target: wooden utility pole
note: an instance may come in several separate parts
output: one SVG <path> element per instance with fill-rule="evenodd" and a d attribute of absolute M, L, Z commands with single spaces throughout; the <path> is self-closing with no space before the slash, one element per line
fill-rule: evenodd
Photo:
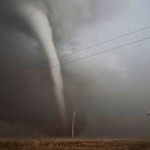
<path fill-rule="evenodd" d="M 74 131 L 75 121 L 76 117 L 75 119 L 76 115 L 76 112 L 74 112 L 72 119 L 72 139 L 74 136 Z"/>

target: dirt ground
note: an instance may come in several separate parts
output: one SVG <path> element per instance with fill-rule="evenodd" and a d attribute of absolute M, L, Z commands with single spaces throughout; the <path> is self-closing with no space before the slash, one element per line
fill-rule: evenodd
<path fill-rule="evenodd" d="M 146 138 L 137 139 L 133 138 L 111 139 L 5 139 L 1 138 L 0 141 L 0 150 L 150 150 L 150 139 Z"/>

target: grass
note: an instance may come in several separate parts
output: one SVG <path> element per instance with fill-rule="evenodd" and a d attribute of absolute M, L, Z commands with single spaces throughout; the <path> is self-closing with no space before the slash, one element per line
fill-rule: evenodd
<path fill-rule="evenodd" d="M 141 139 L 132 138 L 118 139 L 35 139 L 2 139 L 1 137 L 0 142 L 0 150 L 150 150 L 150 139 L 145 139 L 147 138 Z"/>

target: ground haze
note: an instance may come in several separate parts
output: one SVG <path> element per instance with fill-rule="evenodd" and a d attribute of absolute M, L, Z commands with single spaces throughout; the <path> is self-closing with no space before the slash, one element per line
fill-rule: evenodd
<path fill-rule="evenodd" d="M 139 139 L 133 138 L 111 139 L 2 139 L 1 137 L 0 142 L 0 150 L 150 150 L 150 139 L 146 138 L 141 138 Z"/>

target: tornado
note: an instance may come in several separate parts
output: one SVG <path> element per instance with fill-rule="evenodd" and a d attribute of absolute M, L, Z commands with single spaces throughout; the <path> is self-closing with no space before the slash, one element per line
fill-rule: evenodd
<path fill-rule="evenodd" d="M 59 67 L 60 64 L 60 62 L 57 55 L 53 40 L 52 31 L 48 18 L 45 12 L 42 8 L 31 3 L 28 2 L 30 1 L 23 1 L 19 2 L 18 0 L 17 6 L 16 4 L 15 8 L 17 12 L 20 16 L 28 25 L 38 40 L 38 41 L 41 45 L 47 57 L 47 59 L 50 60 L 55 59 L 55 64 L 56 62 Z M 52 77 L 54 93 L 55 96 L 58 104 L 59 110 L 60 115 L 64 124 L 65 126 L 66 124 L 66 112 L 64 98 L 64 88 L 61 70 L 61 67 L 56 68 L 58 69 L 54 69 L 52 66 L 52 62 L 48 61 L 48 63 L 50 71 Z"/>

